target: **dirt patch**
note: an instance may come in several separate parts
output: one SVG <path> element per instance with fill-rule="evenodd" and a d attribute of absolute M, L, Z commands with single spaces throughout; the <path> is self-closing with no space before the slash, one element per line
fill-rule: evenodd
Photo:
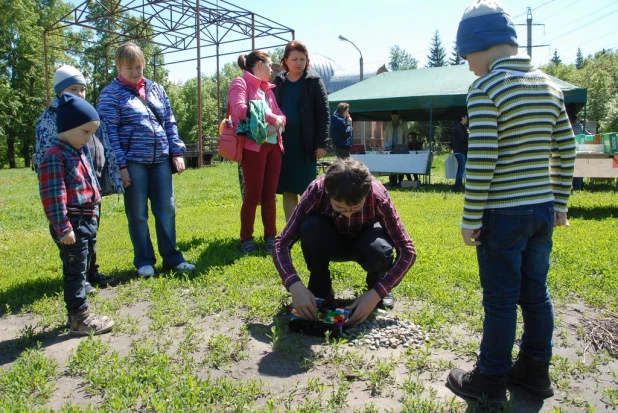
<path fill-rule="evenodd" d="M 241 316 L 231 317 L 219 315 L 195 318 L 190 326 L 169 327 L 165 332 L 154 332 L 149 329 L 148 302 L 140 302 L 129 307 L 123 307 L 115 317 L 122 329 L 100 338 L 122 357 L 128 355 L 135 341 L 152 339 L 164 333 L 168 339 L 165 350 L 173 358 L 186 344 L 188 327 L 195 329 L 191 354 L 196 366 L 196 374 L 200 379 L 225 377 L 244 382 L 257 378 L 267 384 L 271 395 L 286 398 L 294 405 L 316 396 L 308 383 L 321 381 L 326 389 L 321 397 L 334 397 L 338 382 L 346 381 L 346 411 L 361 410 L 372 403 L 381 411 L 401 411 L 404 399 L 410 393 L 405 389 L 419 382 L 423 387 L 422 396 L 446 404 L 454 395 L 443 386 L 450 367 L 471 368 L 475 362 L 472 356 L 433 341 L 431 347 L 422 349 L 384 348 L 373 350 L 348 346 L 345 342 L 335 345 L 325 343 L 324 339 L 287 332 L 273 343 L 273 326 L 285 326 L 284 316 L 270 323 L 243 321 Z M 592 406 L 597 412 L 609 409 L 609 400 L 603 390 L 617 388 L 618 360 L 586 351 L 577 326 L 584 315 L 592 318 L 599 312 L 576 303 L 556 310 L 557 321 L 554 342 L 554 358 L 552 370 L 556 393 L 554 397 L 544 401 L 535 399 L 516 388 L 510 390 L 512 407 L 514 412 L 550 412 L 554 408 L 576 412 Z M 0 363 L 3 369 L 10 369 L 23 350 L 38 340 L 46 356 L 57 361 L 61 372 L 54 392 L 45 407 L 56 411 L 66 404 L 95 407 L 101 403 L 101 398 L 88 393 L 85 382 L 67 374 L 67 365 L 70 355 L 85 338 L 71 339 L 63 326 L 54 326 L 31 337 L 27 333 L 29 326 L 37 326 L 37 318 L 26 315 L 12 315 L 0 318 Z M 229 337 L 232 344 L 243 341 L 242 354 L 215 367 L 205 362 L 212 356 L 212 338 Z M 464 337 L 469 340 L 479 340 L 460 326 L 452 326 L 449 337 L 442 337 L 441 343 L 454 343 Z M 390 363 L 393 367 L 381 382 L 370 378 L 367 373 Z M 113 288 L 105 293 L 113 298 Z M 406 308 L 398 302 L 398 308 Z"/>

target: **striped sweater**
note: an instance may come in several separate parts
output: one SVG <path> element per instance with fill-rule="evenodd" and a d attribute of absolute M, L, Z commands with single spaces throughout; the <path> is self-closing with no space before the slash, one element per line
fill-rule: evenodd
<path fill-rule="evenodd" d="M 545 74 L 532 68 L 530 60 L 527 56 L 513 56 L 499 59 L 491 65 L 489 73 L 473 82 L 469 89 L 467 102 L 470 128 L 468 158 L 466 168 L 466 187 L 463 219 L 461 226 L 468 229 L 480 229 L 484 210 L 510 207 L 554 201 L 556 211 L 566 212 L 570 193 L 575 159 L 575 141 L 566 112 L 562 92 Z"/>

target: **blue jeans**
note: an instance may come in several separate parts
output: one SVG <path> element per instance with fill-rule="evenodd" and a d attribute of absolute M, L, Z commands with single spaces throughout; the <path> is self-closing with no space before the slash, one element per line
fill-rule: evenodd
<path fill-rule="evenodd" d="M 463 189 L 463 176 L 464 176 L 467 159 L 467 153 L 453 153 L 457 161 L 457 168 L 455 186 L 455 190 L 459 190 Z"/>
<path fill-rule="evenodd" d="M 176 247 L 175 203 L 171 169 L 168 161 L 151 164 L 141 164 L 127 161 L 127 167 L 131 181 L 131 185 L 125 188 L 124 199 L 129 228 L 129 232 L 134 251 L 134 264 L 136 268 L 148 265 L 154 265 L 156 260 L 148 225 L 148 200 L 150 200 L 151 208 L 155 221 L 155 226 L 159 253 L 162 258 L 164 267 L 173 267 L 185 261 L 182 254 Z"/>
<path fill-rule="evenodd" d="M 552 241 L 554 208 L 552 202 L 484 211 L 480 240 L 482 244 L 477 247 L 477 255 L 481 285 L 483 289 L 483 303 L 485 314 L 482 339 L 478 364 L 482 373 L 489 374 L 504 374 L 511 368 L 511 354 L 515 339 L 517 316 L 517 303 L 521 307 L 524 326 L 520 349 L 529 356 L 542 361 L 550 361 L 552 354 L 552 339 L 554 327 L 554 315 L 552 302 L 547 289 L 547 278 Z"/>
<path fill-rule="evenodd" d="M 82 215 L 80 216 L 70 216 L 69 219 L 75 235 L 75 243 L 71 245 L 61 244 L 58 242 L 59 238 L 56 234 L 55 230 L 50 225 L 50 232 L 59 249 L 61 259 L 63 264 L 64 298 L 65 303 L 68 313 L 72 314 L 80 312 L 88 308 L 84 283 L 89 269 L 92 255 L 95 249 L 97 229 L 98 229 L 97 220 L 95 216 Z"/>

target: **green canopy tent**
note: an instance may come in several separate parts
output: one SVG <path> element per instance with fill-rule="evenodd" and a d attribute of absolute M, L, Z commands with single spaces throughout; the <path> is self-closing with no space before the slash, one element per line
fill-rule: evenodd
<path fill-rule="evenodd" d="M 380 74 L 329 95 L 329 104 L 332 112 L 340 102 L 350 103 L 350 111 L 355 121 L 383 121 L 390 120 L 390 111 L 395 110 L 399 111 L 401 118 L 407 121 L 430 121 L 430 130 L 434 120 L 454 120 L 456 113 L 466 111 L 466 99 L 469 86 L 477 77 L 468 69 L 468 65 L 442 67 L 390 72 Z M 578 112 L 586 103 L 587 90 L 549 76 L 562 90 L 565 97 L 565 104 Z M 433 137 L 430 132 L 429 140 L 431 150 L 433 147 Z"/>

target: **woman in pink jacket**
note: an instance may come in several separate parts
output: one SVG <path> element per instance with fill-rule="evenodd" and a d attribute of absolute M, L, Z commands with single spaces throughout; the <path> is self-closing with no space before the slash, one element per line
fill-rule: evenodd
<path fill-rule="evenodd" d="M 252 140 L 246 138 L 241 165 L 245 183 L 245 196 L 241 210 L 241 251 L 245 253 L 257 253 L 257 247 L 253 239 L 255 215 L 258 203 L 261 203 L 261 212 L 264 229 L 264 239 L 266 252 L 271 253 L 277 231 L 276 226 L 276 191 L 281 167 L 283 147 L 281 134 L 285 125 L 285 117 L 279 108 L 272 90 L 275 86 L 269 82 L 272 74 L 272 62 L 269 55 L 264 52 L 255 50 L 247 55 L 240 55 L 238 59 L 238 65 L 244 71 L 242 77 L 235 78 L 230 87 L 228 99 L 230 105 L 233 124 L 237 128 L 239 121 L 247 119 L 248 105 L 249 100 L 260 100 L 264 102 L 266 107 L 267 136 L 265 142 L 260 145 Z"/>

